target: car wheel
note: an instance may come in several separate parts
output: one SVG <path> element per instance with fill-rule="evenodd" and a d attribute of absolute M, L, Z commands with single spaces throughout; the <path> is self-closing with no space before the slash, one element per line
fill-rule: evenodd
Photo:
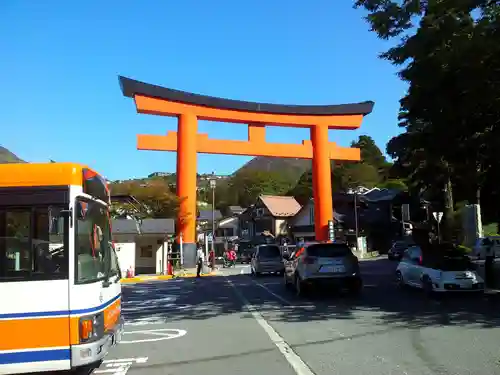
<path fill-rule="evenodd" d="M 427 296 L 430 297 L 432 296 L 434 291 L 432 281 L 429 277 L 430 276 L 425 275 L 422 279 L 422 288 Z"/>
<path fill-rule="evenodd" d="M 402 273 L 399 271 L 397 271 L 396 274 L 396 284 L 398 287 L 398 288 L 402 289 L 406 286 Z"/>
<path fill-rule="evenodd" d="M 349 294 L 354 295 L 352 296 L 357 296 L 362 293 L 361 292 L 363 288 L 362 280 L 359 278 L 352 281 L 349 286 L 348 289 Z"/>

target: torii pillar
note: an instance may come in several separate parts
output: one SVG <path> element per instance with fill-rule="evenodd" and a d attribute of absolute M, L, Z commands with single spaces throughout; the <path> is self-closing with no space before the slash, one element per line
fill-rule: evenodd
<path fill-rule="evenodd" d="M 134 98 L 136 107 L 138 113 L 178 117 L 178 132 L 169 132 L 165 135 L 138 135 L 137 148 L 141 150 L 170 151 L 177 151 L 177 194 L 180 199 L 180 206 L 177 229 L 178 238 L 183 235 L 185 267 L 194 267 L 196 252 L 196 192 L 197 153 L 299 158 L 312 159 L 313 175 L 313 190 L 315 209 L 315 231 L 317 240 L 324 241 L 328 239 L 328 222 L 333 219 L 332 189 L 331 182 L 331 160 L 356 162 L 360 160 L 360 150 L 356 148 L 348 148 L 340 147 L 328 140 L 328 129 L 356 129 L 360 127 L 363 117 L 372 111 L 374 103 L 370 101 L 352 104 L 313 106 L 282 105 L 239 101 L 194 94 L 149 84 L 123 77 L 119 77 L 121 88 L 124 96 Z M 198 134 L 197 120 L 205 120 L 248 124 L 248 141 L 238 141 L 210 139 L 207 134 Z M 311 140 L 305 140 L 300 144 L 287 144 L 267 143 L 265 139 L 265 125 L 289 127 L 309 128 Z"/>

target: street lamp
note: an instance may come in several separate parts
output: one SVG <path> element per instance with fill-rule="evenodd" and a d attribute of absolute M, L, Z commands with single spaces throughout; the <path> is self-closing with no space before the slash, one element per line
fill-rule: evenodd
<path fill-rule="evenodd" d="M 215 196 L 216 180 L 214 179 L 210 179 L 209 181 L 209 185 L 212 191 L 212 238 L 211 251 L 212 249 L 214 256 L 215 254 L 215 248 L 214 244 L 215 240 Z"/>

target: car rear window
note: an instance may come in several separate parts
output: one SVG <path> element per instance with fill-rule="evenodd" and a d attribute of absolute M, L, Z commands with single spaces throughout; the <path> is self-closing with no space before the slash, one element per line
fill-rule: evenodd
<path fill-rule="evenodd" d="M 259 249 L 259 257 L 268 258 L 274 258 L 281 257 L 281 253 L 279 247 L 270 245 L 271 246 L 260 246 Z"/>
<path fill-rule="evenodd" d="M 472 266 L 469 260 L 465 257 L 444 257 L 437 263 L 437 268 L 443 271 L 461 271 L 470 270 Z"/>
<path fill-rule="evenodd" d="M 403 248 L 407 248 L 413 245 L 411 244 L 409 244 L 405 242 L 396 242 L 395 244 L 394 242 L 394 247 L 399 249 Z"/>
<path fill-rule="evenodd" d="M 307 253 L 309 256 L 320 257 L 341 257 L 346 256 L 352 254 L 351 250 L 349 248 L 346 244 L 318 244 L 307 247 Z"/>

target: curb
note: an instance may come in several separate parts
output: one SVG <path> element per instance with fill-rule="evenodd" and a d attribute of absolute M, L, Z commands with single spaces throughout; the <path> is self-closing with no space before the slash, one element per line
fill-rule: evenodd
<path fill-rule="evenodd" d="M 181 278 L 196 278 L 196 274 L 188 273 L 189 274 L 169 275 L 148 276 L 142 277 L 122 278 L 120 282 L 123 284 L 132 283 L 138 283 L 152 281 L 161 281 L 174 279 Z M 210 273 L 208 274 L 201 274 L 202 277 L 218 276 L 216 273 Z"/>
<path fill-rule="evenodd" d="M 378 251 L 373 251 L 371 252 L 367 252 L 363 255 L 365 256 L 359 256 L 359 260 L 366 260 L 376 258 L 380 256 L 380 255 Z M 354 255 L 358 256 L 358 254 L 356 254 Z"/>

